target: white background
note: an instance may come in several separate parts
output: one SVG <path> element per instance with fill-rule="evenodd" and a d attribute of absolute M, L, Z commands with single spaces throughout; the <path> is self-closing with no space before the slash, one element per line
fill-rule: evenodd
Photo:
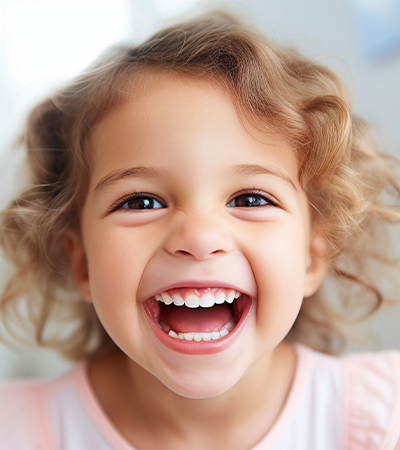
<path fill-rule="evenodd" d="M 395 51 L 386 57 L 374 58 L 367 54 L 360 30 L 359 15 L 351 0 L 255 0 L 222 2 L 201 0 L 197 1 L 173 0 L 58 0 L 44 1 L 0 0 L 0 166 L 1 182 L 0 199 L 3 204 L 15 188 L 16 157 L 9 155 L 11 141 L 21 126 L 24 115 L 31 104 L 50 92 L 65 80 L 79 72 L 106 47 L 114 42 L 131 41 L 137 43 L 175 16 L 219 6 L 247 15 L 261 30 L 271 37 L 285 43 L 292 43 L 309 55 L 333 68 L 345 79 L 354 102 L 354 110 L 374 126 L 386 151 L 400 157 L 400 135 L 399 116 L 400 94 L 400 53 Z M 28 376 L 53 375 L 66 369 L 68 365 L 50 351 L 22 350 L 15 352 L 0 345 L 0 379 Z M 369 342 L 367 348 L 400 348 L 400 334 L 397 330 L 400 322 L 400 313 L 382 314 L 371 323 L 381 341 Z M 374 16 L 383 18 L 389 7 L 400 0 L 360 0 L 375 8 Z M 7 268 L 4 262 L 0 267 L 0 277 L 4 278 Z"/>

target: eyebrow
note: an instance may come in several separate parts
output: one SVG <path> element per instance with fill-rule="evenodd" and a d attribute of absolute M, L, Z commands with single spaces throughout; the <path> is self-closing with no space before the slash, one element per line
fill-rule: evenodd
<path fill-rule="evenodd" d="M 245 176 L 250 175 L 271 175 L 282 179 L 293 187 L 295 191 L 299 191 L 292 179 L 288 176 L 275 168 L 267 168 L 263 166 L 256 164 L 243 164 L 241 165 L 237 165 L 232 167 L 230 172 L 233 175 Z"/>
<path fill-rule="evenodd" d="M 99 182 L 94 190 L 94 195 L 97 195 L 101 191 L 105 189 L 110 185 L 120 180 L 127 178 L 140 178 L 149 179 L 159 177 L 163 177 L 163 173 L 154 168 L 150 167 L 139 166 L 126 169 L 119 169 L 112 172 L 103 178 Z M 241 176 L 256 175 L 271 175 L 282 179 L 292 186 L 296 192 L 298 190 L 293 181 L 286 175 L 277 169 L 266 168 L 266 167 L 256 164 L 244 164 L 233 166 L 229 171 L 231 175 Z"/>
<path fill-rule="evenodd" d="M 145 178 L 149 179 L 157 177 L 163 177 L 163 174 L 155 168 L 139 166 L 126 169 L 119 169 L 112 172 L 103 178 L 99 182 L 94 190 L 95 195 L 117 181 L 122 180 L 126 178 Z"/>

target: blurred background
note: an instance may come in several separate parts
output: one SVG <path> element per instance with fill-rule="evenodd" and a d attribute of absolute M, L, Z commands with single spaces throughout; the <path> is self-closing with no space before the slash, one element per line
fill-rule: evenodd
<path fill-rule="evenodd" d="M 176 17 L 221 7 L 245 16 L 267 35 L 279 42 L 293 44 L 306 54 L 334 69 L 346 82 L 353 100 L 354 110 L 372 125 L 383 150 L 400 157 L 400 128 L 399 123 L 400 85 L 400 0 L 248 0 L 244 1 L 182 0 L 25 0 L 0 0 L 0 166 L 1 180 L 0 199 L 2 206 L 16 188 L 15 175 L 18 170 L 18 158 L 9 153 L 13 139 L 21 128 L 25 116 L 31 105 L 55 89 L 66 80 L 78 73 L 105 48 L 113 43 L 131 41 L 138 43 L 161 26 L 168 24 Z M 34 377 L 56 375 L 70 366 L 51 351 L 24 349 L 9 349 L 0 343 L 0 380 L 30 376 Z M 381 313 L 368 324 L 376 337 L 367 344 L 369 349 L 400 348 L 400 311 L 395 311 Z M 0 261 L 0 280 L 7 272 L 7 266 Z"/>

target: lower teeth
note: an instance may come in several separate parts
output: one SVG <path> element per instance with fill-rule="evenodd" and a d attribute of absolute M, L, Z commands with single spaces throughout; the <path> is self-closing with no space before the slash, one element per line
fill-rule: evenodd
<path fill-rule="evenodd" d="M 171 337 L 182 340 L 191 341 L 197 341 L 195 342 L 206 341 L 217 340 L 229 334 L 229 333 L 234 327 L 234 322 L 230 321 L 222 327 L 221 331 L 215 331 L 211 333 L 192 332 L 182 333 L 177 333 L 171 329 L 168 334 Z"/>

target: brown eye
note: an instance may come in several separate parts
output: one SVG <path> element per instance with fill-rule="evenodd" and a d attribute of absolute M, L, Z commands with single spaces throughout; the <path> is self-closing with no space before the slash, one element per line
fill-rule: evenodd
<path fill-rule="evenodd" d="M 139 197 L 140 196 L 129 199 L 119 206 L 121 209 L 138 210 L 145 210 L 158 209 L 165 208 L 165 206 L 155 199 L 151 197 L 147 197 L 143 196 Z"/>
<path fill-rule="evenodd" d="M 242 194 L 232 200 L 227 206 L 230 207 L 257 207 L 267 205 L 272 205 L 272 202 L 262 196 L 253 194 Z"/>

